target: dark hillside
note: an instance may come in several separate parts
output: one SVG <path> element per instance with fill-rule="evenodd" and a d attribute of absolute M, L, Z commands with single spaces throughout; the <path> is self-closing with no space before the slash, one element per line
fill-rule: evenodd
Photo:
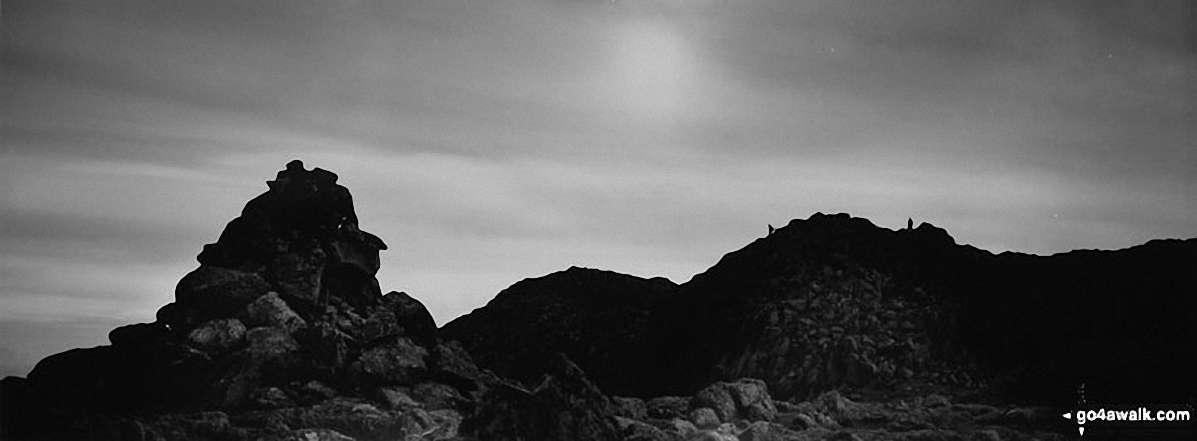
<path fill-rule="evenodd" d="M 501 374 L 528 384 L 538 381 L 559 351 L 586 368 L 586 373 L 608 393 L 625 394 L 633 393 L 636 379 L 644 377 L 651 370 L 649 354 L 643 343 L 651 307 L 674 295 L 677 286 L 664 278 L 645 279 L 613 272 L 573 267 L 565 271 L 519 282 L 501 292 L 486 306 L 446 324 L 440 331 L 443 337 L 460 341 L 469 352 L 477 357 L 477 361 Z"/>
<path fill-rule="evenodd" d="M 637 396 L 690 394 L 712 382 L 747 377 L 764 379 L 775 396 L 801 398 L 836 388 L 885 389 L 912 382 L 928 382 L 999 400 L 1067 404 L 1081 383 L 1112 401 L 1187 401 L 1193 394 L 1194 340 L 1196 329 L 1197 241 L 1162 240 L 1120 251 L 1078 251 L 1046 257 L 1004 252 L 1001 256 L 956 243 L 945 230 L 925 223 L 911 230 L 888 230 L 844 214 L 816 214 L 807 220 L 796 220 L 720 260 L 716 265 L 673 290 L 662 284 L 658 290 L 630 287 L 631 276 L 594 272 L 583 282 L 578 268 L 514 285 L 481 309 L 446 326 L 444 331 L 462 340 L 481 364 L 530 382 L 541 371 L 545 353 L 559 350 L 571 355 L 603 388 Z M 530 341 L 535 348 L 512 350 Z"/>

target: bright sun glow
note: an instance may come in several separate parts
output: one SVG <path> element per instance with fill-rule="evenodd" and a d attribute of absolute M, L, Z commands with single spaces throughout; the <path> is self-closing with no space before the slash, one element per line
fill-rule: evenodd
<path fill-rule="evenodd" d="M 604 85 L 603 90 L 608 96 L 603 98 L 611 100 L 619 107 L 634 113 L 638 117 L 669 121 L 681 117 L 686 105 L 688 95 L 694 91 L 693 84 L 697 73 L 691 50 L 687 42 L 666 24 L 647 21 L 636 21 L 628 24 L 617 32 L 612 45 L 611 62 L 602 79 Z"/>

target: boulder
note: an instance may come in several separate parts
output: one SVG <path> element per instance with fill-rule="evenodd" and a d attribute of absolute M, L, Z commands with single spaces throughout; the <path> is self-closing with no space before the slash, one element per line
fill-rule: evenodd
<path fill-rule="evenodd" d="M 293 397 L 281 388 L 274 386 L 269 386 L 256 389 L 250 394 L 249 398 L 248 407 L 255 409 L 270 409 L 290 407 L 296 407 L 296 402 Z"/>
<path fill-rule="evenodd" d="M 233 318 L 227 318 L 208 321 L 192 330 L 187 337 L 189 342 L 204 350 L 223 351 L 234 349 L 245 343 L 247 329 L 240 320 Z"/>
<path fill-rule="evenodd" d="M 384 296 L 382 302 L 382 307 L 389 309 L 393 314 L 396 322 L 403 330 L 403 334 L 426 344 L 434 342 L 438 334 L 438 330 L 432 315 L 422 303 L 404 292 L 396 292 L 392 291 Z"/>
<path fill-rule="evenodd" d="M 706 409 L 711 410 L 714 415 L 717 422 L 731 422 L 739 417 L 736 404 L 727 387 L 722 387 L 717 384 L 702 390 L 695 394 L 692 399 L 693 407 L 700 409 Z"/>
<path fill-rule="evenodd" d="M 299 387 L 297 391 L 301 399 L 305 402 L 312 404 L 317 402 L 321 402 L 336 396 L 337 391 L 321 382 L 316 380 L 310 380 Z"/>
<path fill-rule="evenodd" d="M 235 316 L 250 302 L 272 290 L 270 284 L 264 279 L 256 274 L 201 264 L 199 268 L 184 276 L 176 286 L 175 296 L 177 305 L 185 310 L 190 309 L 197 312 L 201 323 L 209 319 Z M 168 323 L 176 331 L 188 332 L 190 323 Z"/>
<path fill-rule="evenodd" d="M 291 309 L 285 301 L 279 296 L 277 292 L 271 291 L 250 303 L 245 309 L 246 321 L 250 326 L 271 326 L 281 328 L 292 334 L 307 326 L 307 322 Z"/>
<path fill-rule="evenodd" d="M 269 290 L 269 284 L 262 278 L 258 274 L 213 266 L 202 265 L 183 277 L 176 286 L 175 296 L 176 302 L 185 303 L 193 305 L 204 305 L 209 308 L 216 308 L 229 301 L 246 303 L 265 293 Z M 236 308 L 226 308 L 231 312 Z"/>
<path fill-rule="evenodd" d="M 356 332 L 355 338 L 364 344 L 370 344 L 386 338 L 405 335 L 405 329 L 396 317 L 394 311 L 384 307 L 372 308 L 366 317 L 363 325 L 354 329 L 358 332 Z"/>
<path fill-rule="evenodd" d="M 619 431 L 619 439 L 625 441 L 670 441 L 676 439 L 655 426 L 634 419 L 618 416 L 615 417 L 617 426 Z"/>
<path fill-rule="evenodd" d="M 646 403 L 646 412 L 648 417 L 653 418 L 661 419 L 684 418 L 691 407 L 691 397 L 684 397 L 664 396 L 650 399 Z"/>
<path fill-rule="evenodd" d="M 695 408 L 706 407 L 711 408 L 721 421 L 728 422 L 737 420 L 760 421 L 772 421 L 776 415 L 777 411 L 763 381 L 756 379 L 742 379 L 734 382 L 718 382 L 696 393 L 692 398 L 692 404 Z"/>
<path fill-rule="evenodd" d="M 312 321 L 309 326 L 296 333 L 296 339 L 303 344 L 304 355 L 317 370 L 323 372 L 328 376 L 336 376 L 353 362 L 347 358 L 350 356 L 350 345 L 355 340 L 339 328 L 336 323 L 323 320 Z"/>
<path fill-rule="evenodd" d="M 384 387 L 379 389 L 379 398 L 392 409 L 405 409 L 410 408 L 423 407 L 422 403 L 418 402 L 412 398 L 410 389 L 405 387 Z"/>
<path fill-rule="evenodd" d="M 708 407 L 700 407 L 691 411 L 688 418 L 698 429 L 712 429 L 718 427 L 722 422 L 714 410 Z"/>
<path fill-rule="evenodd" d="M 365 276 L 374 276 L 380 268 L 379 251 L 388 249 L 382 240 L 372 234 L 360 231 L 355 227 L 339 230 L 333 233 L 330 240 L 330 250 L 329 257 L 332 262 L 352 268 Z"/>
<path fill-rule="evenodd" d="M 245 337 L 248 343 L 247 351 L 253 360 L 264 361 L 275 360 L 283 356 L 288 355 L 299 349 L 298 344 L 286 329 L 272 326 L 263 326 L 247 330 Z"/>
<path fill-rule="evenodd" d="M 430 352 L 431 378 L 437 381 L 454 387 L 464 394 L 469 394 L 480 389 L 483 381 L 487 380 L 489 376 L 477 367 L 459 342 L 453 341 L 437 343 Z"/>
<path fill-rule="evenodd" d="M 325 269 L 322 281 L 325 295 L 341 300 L 346 304 L 360 310 L 365 310 L 380 303 L 382 299 L 382 293 L 377 281 L 373 276 L 368 276 L 343 265 L 329 264 Z"/>
<path fill-rule="evenodd" d="M 640 420 L 648 418 L 647 411 L 647 405 L 643 399 L 631 397 L 610 397 L 616 408 L 617 414 L 623 417 Z"/>
<path fill-rule="evenodd" d="M 184 336 L 194 328 L 207 320 L 229 318 L 238 314 L 247 304 L 271 290 L 271 285 L 255 273 L 234 270 L 202 264 L 200 267 L 184 276 L 176 286 L 174 307 L 166 306 L 159 310 L 159 315 L 172 330 Z"/>
<path fill-rule="evenodd" d="M 458 390 L 448 385 L 434 382 L 422 382 L 412 387 L 411 394 L 414 399 L 423 404 L 425 409 L 429 410 L 452 409 L 457 409 L 464 405 L 467 400 Z"/>
<path fill-rule="evenodd" d="M 426 427 L 420 434 L 422 439 L 432 441 L 459 441 L 460 428 L 463 421 L 462 415 L 456 411 L 447 409 L 429 411 L 427 414 L 432 423 Z"/>
<path fill-rule="evenodd" d="M 669 419 L 659 419 L 649 420 L 658 428 L 668 435 L 672 436 L 673 438 L 690 439 L 690 437 L 698 433 L 698 428 L 692 423 L 686 420 L 679 418 L 673 418 Z"/>
<path fill-rule="evenodd" d="M 425 361 L 428 356 L 428 351 L 407 338 L 401 337 L 395 339 L 389 343 L 363 351 L 354 368 L 360 370 L 361 377 L 366 381 L 382 384 L 411 385 L 423 379 L 428 367 Z"/>
<path fill-rule="evenodd" d="M 320 303 L 326 256 L 324 251 L 315 240 L 292 241 L 285 241 L 279 240 L 278 247 L 286 250 L 276 254 L 267 266 L 267 277 L 271 280 L 281 296 L 290 301 L 313 308 Z"/>
<path fill-rule="evenodd" d="M 759 421 L 752 424 L 739 433 L 737 436 L 737 441 L 786 441 L 794 439 L 797 434 L 793 431 L 783 426 L 773 423 L 763 421 Z"/>
<path fill-rule="evenodd" d="M 143 323 L 123 326 L 112 330 L 109 334 L 109 339 L 113 346 L 126 347 L 150 347 L 162 344 L 169 340 L 172 337 L 169 329 L 164 323 Z"/>
<path fill-rule="evenodd" d="M 258 270 L 270 257 L 274 250 L 271 238 L 272 228 L 264 220 L 239 217 L 227 223 L 216 243 L 205 245 L 197 256 L 197 261 L 202 265 L 252 272 Z"/>
<path fill-rule="evenodd" d="M 225 356 L 220 370 L 216 376 L 216 380 L 210 387 L 209 400 L 221 409 L 238 409 L 257 404 L 254 400 L 262 395 L 260 389 L 271 387 L 272 384 L 284 384 L 292 379 L 292 376 L 302 373 L 300 369 L 302 358 L 298 357 L 298 344 L 285 329 L 274 327 L 256 327 L 245 332 L 246 347 Z"/>

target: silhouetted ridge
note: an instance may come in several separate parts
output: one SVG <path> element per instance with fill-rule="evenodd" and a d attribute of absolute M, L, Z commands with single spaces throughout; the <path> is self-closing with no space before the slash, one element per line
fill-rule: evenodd
<path fill-rule="evenodd" d="M 486 305 L 445 325 L 440 331 L 445 337 L 457 340 L 483 364 L 497 373 L 530 384 L 537 382 L 560 351 L 586 368 L 586 373 L 608 393 L 627 394 L 633 392 L 631 385 L 646 373 L 644 335 L 651 307 L 674 294 L 676 285 L 664 278 L 646 279 L 608 271 L 572 267 L 564 271 L 521 281 L 502 291 Z"/>
<path fill-rule="evenodd" d="M 125 325 L 109 332 L 110 346 L 71 350 L 42 359 L 26 379 L 11 376 L 0 382 L 0 439 L 212 440 L 635 440 L 639 441 L 861 439 L 891 440 L 1058 439 L 1077 432 L 1061 420 L 1082 382 L 1091 403 L 1192 403 L 1197 388 L 1197 240 L 1160 240 L 1119 251 L 1080 250 L 1051 256 L 988 252 L 957 243 L 944 229 L 925 223 L 894 231 L 845 214 L 817 214 L 790 223 L 730 254 L 685 284 L 578 267 L 513 284 L 485 305 L 438 330 L 423 303 L 402 292 L 382 294 L 375 276 L 384 242 L 359 228 L 351 196 L 333 173 L 292 161 L 197 258 L 201 265 L 178 281 L 174 302 L 159 309 L 156 322 Z"/>
<path fill-rule="evenodd" d="M 847 214 L 816 214 L 805 220 L 797 219 L 732 253 L 648 307 L 652 310 L 646 327 L 637 357 L 604 353 L 611 364 L 642 366 L 632 383 L 596 376 L 598 385 L 636 396 L 687 395 L 715 381 L 748 377 L 764 379 L 775 396 L 800 398 L 837 388 L 882 390 L 915 381 L 974 391 L 992 398 L 1032 402 L 1067 402 L 1082 381 L 1114 400 L 1159 399 L 1184 401 L 1193 394 L 1194 381 L 1174 366 L 1196 367 L 1193 347 L 1182 341 L 1196 337 L 1194 299 L 1197 240 L 1161 240 L 1119 251 L 1077 251 L 1051 256 L 1005 253 L 998 255 L 957 243 L 944 229 L 923 222 L 913 229 L 889 230 Z M 487 307 L 453 322 L 454 335 L 497 335 L 503 329 L 533 322 L 543 304 L 534 295 L 520 301 L 501 294 Z M 569 320 L 557 321 L 552 334 L 574 336 L 566 343 L 537 339 L 539 352 L 601 347 L 593 332 L 597 316 L 588 308 L 573 308 Z M 507 356 L 503 346 L 467 345 L 478 360 L 503 359 L 500 369 L 531 379 L 541 363 Z M 612 310 L 643 317 L 641 302 L 632 307 L 604 304 L 606 321 Z M 606 369 L 608 365 L 583 356 L 577 363 L 588 372 Z M 590 297 L 604 297 L 597 286 L 586 291 Z M 1134 331 L 1153 340 L 1140 342 Z M 513 292 L 525 291 L 518 283 Z"/>

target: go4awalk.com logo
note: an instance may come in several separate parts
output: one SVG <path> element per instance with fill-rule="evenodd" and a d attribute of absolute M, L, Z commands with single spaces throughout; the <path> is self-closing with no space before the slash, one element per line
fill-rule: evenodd
<path fill-rule="evenodd" d="M 1142 429 L 1153 429 L 1192 430 L 1192 411 L 1186 407 L 1180 408 L 1165 408 L 1140 406 L 1136 407 L 1128 406 L 1104 406 L 1096 409 L 1078 409 L 1072 412 L 1065 413 L 1061 416 L 1067 419 L 1075 420 L 1080 435 L 1084 435 L 1087 427 Z"/>
<path fill-rule="evenodd" d="M 1077 404 L 1072 411 L 1063 413 L 1062 417 L 1075 423 L 1078 434 L 1085 439 L 1091 438 L 1128 440 L 1133 439 L 1174 439 L 1197 440 L 1197 428 L 1192 420 L 1193 410 L 1192 405 L 1095 405 L 1088 402 L 1085 397 L 1085 387 L 1083 383 L 1078 390 Z"/>

